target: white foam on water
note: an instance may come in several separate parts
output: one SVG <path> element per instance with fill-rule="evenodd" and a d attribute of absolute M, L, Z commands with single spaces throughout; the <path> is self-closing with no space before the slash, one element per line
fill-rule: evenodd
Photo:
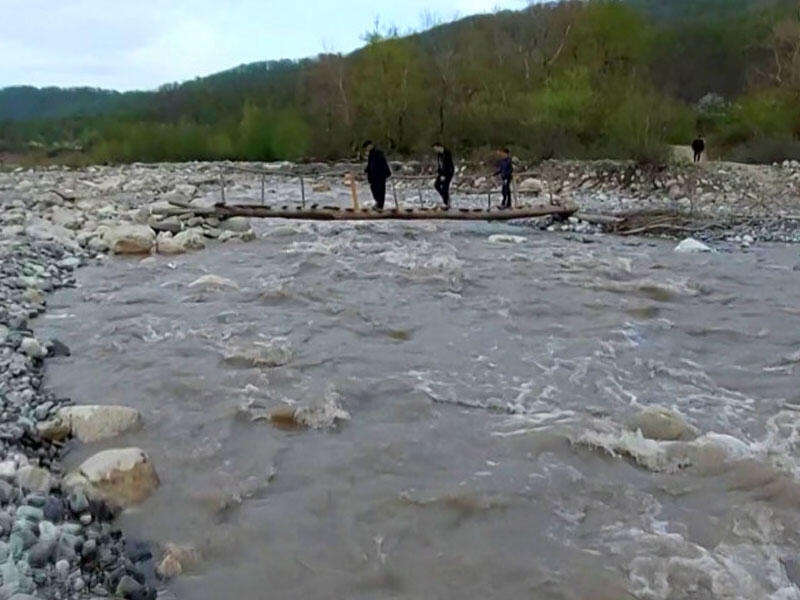
<path fill-rule="evenodd" d="M 790 582 L 780 560 L 785 550 L 781 544 L 783 528 L 770 509 L 754 503 L 739 510 L 733 529 L 724 536 L 726 540 L 711 548 L 700 546 L 678 533 L 665 531 L 662 523 L 656 531 L 621 525 L 607 532 L 606 548 L 621 559 L 622 564 L 627 564 L 631 592 L 637 598 L 644 600 L 670 600 L 678 598 L 709 597 L 723 600 L 800 600 L 800 590 Z"/>
<path fill-rule="evenodd" d="M 329 389 L 324 396 L 322 401 L 310 404 L 298 406 L 295 411 L 294 417 L 297 422 L 310 428 L 320 430 L 331 429 L 337 426 L 340 421 L 349 421 L 351 417 L 350 413 L 343 408 L 340 402 L 340 396 L 333 389 Z"/>
<path fill-rule="evenodd" d="M 595 420 L 589 427 L 571 435 L 573 445 L 586 447 L 604 452 L 614 458 L 625 457 L 631 459 L 641 467 L 654 472 L 673 473 L 692 466 L 702 466 L 711 461 L 719 466 L 729 465 L 746 460 L 762 460 L 766 457 L 757 444 L 751 444 L 730 435 L 709 432 L 691 441 L 659 441 L 645 438 L 640 430 L 630 431 L 613 422 Z"/>
<path fill-rule="evenodd" d="M 523 244 L 527 242 L 528 238 L 522 236 L 518 236 L 505 234 L 497 234 L 491 235 L 488 239 L 489 243 L 496 244 L 508 245 L 509 244 L 514 245 Z"/>

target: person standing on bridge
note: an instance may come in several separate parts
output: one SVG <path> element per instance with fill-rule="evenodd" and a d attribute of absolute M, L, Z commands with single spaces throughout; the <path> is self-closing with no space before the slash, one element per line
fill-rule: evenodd
<path fill-rule="evenodd" d="M 692 142 L 692 147 L 694 154 L 694 162 L 698 164 L 701 160 L 706 147 L 704 139 L 702 135 L 698 135 L 696 139 Z"/>
<path fill-rule="evenodd" d="M 392 174 L 390 167 L 383 152 L 375 147 L 372 141 L 366 141 L 362 147 L 368 154 L 367 165 L 365 171 L 377 209 L 381 211 L 384 207 L 386 192 L 386 183 Z"/>
<path fill-rule="evenodd" d="M 501 209 L 512 209 L 512 199 L 511 184 L 513 176 L 513 162 L 510 150 L 504 147 L 499 153 L 501 158 L 498 164 L 498 168 L 494 175 L 500 177 L 502 182 L 502 199 Z"/>
<path fill-rule="evenodd" d="M 435 189 L 440 195 L 444 204 L 445 211 L 450 209 L 450 186 L 455 173 L 455 168 L 452 153 L 441 143 L 438 142 L 433 145 L 433 149 L 437 156 L 437 177 L 435 185 Z"/>

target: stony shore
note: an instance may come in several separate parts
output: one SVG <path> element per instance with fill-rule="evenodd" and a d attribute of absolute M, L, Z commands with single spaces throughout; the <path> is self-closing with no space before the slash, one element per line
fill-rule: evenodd
<path fill-rule="evenodd" d="M 264 179 L 241 164 L 132 165 L 123 167 L 54 168 L 0 172 L 0 598 L 156 598 L 156 580 L 181 571 L 178 553 L 154 556 L 152 548 L 129 538 L 112 525 L 115 512 L 145 500 L 159 486 L 155 469 L 144 451 L 128 447 L 96 454 L 73 473 L 63 473 L 60 460 L 70 444 L 110 439 L 140 423 L 137 411 L 125 407 L 71 407 L 72 401 L 55 397 L 42 384 L 45 360 L 70 351 L 57 340 L 38 340 L 29 321 L 44 312 L 47 293 L 75 284 L 74 270 L 107 254 L 141 254 L 143 256 L 194 251 L 211 244 L 246 242 L 256 236 L 245 219 L 228 219 L 226 222 L 191 212 L 193 208 L 208 208 L 225 196 L 228 201 L 294 205 L 300 198 L 299 180 L 291 175 L 301 169 L 310 203 L 347 205 L 350 191 L 339 175 L 352 165 L 245 165 L 271 174 Z M 800 163 L 762 167 L 710 164 L 680 165 L 656 172 L 621 163 L 545 163 L 528 171 L 517 182 L 526 202 L 576 201 L 582 212 L 567 223 L 544 220 L 533 225 L 585 235 L 629 225 L 622 231 L 687 238 L 687 232 L 708 243 L 722 240 L 743 246 L 761 242 L 800 242 Z M 418 190 L 429 183 L 420 165 L 399 165 L 396 185 L 402 199 L 418 203 Z M 483 194 L 494 184 L 480 167 L 461 172 L 455 185 L 485 203 Z M 630 214 L 643 213 L 649 217 L 631 222 Z"/>

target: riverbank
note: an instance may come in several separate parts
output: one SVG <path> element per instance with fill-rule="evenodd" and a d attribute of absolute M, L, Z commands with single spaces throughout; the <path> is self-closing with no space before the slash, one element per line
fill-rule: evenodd
<path fill-rule="evenodd" d="M 244 219 L 222 220 L 203 216 L 202 212 L 219 202 L 284 206 L 351 206 L 351 191 L 342 174 L 351 171 L 360 173 L 361 165 L 344 164 L 297 165 L 293 164 L 187 163 L 70 169 L 54 167 L 0 173 L 0 196 L 4 199 L 0 235 L 4 238 L 26 235 L 41 239 L 50 239 L 94 253 L 122 252 L 176 254 L 203 248 L 208 244 L 253 240 L 253 231 Z M 542 220 L 535 224 L 545 229 L 583 233 L 610 232 L 682 238 L 692 234 L 705 241 L 725 241 L 746 244 L 761 242 L 800 242 L 800 163 L 760 166 L 726 163 L 676 164 L 660 169 L 647 169 L 631 163 L 612 161 L 594 162 L 550 161 L 529 169 L 519 164 L 517 182 L 519 204 L 577 203 L 580 216 L 565 223 Z M 389 201 L 406 207 L 437 206 L 438 198 L 433 190 L 429 166 L 409 163 L 394 165 L 396 175 Z M 455 207 L 485 208 L 490 201 L 496 207 L 500 199 L 490 168 L 477 165 L 462 167 L 453 184 Z M 369 190 L 362 182 L 357 189 L 362 205 L 370 205 Z"/>
<path fill-rule="evenodd" d="M 126 537 L 111 523 L 117 507 L 90 489 L 71 484 L 60 463 L 71 433 L 70 426 L 59 420 L 70 411 L 71 400 L 54 396 L 43 384 L 45 362 L 52 357 L 69 355 L 69 349 L 57 340 L 38 340 L 30 320 L 45 313 L 48 293 L 75 285 L 74 271 L 90 259 L 81 249 L 59 243 L 22 236 L 17 239 L 3 238 L 0 242 L 0 397 L 2 404 L 0 420 L 0 596 L 6 598 L 72 598 L 117 596 L 140 599 L 155 598 L 153 556 L 147 545 Z M 103 469 L 123 469 L 119 464 L 105 462 Z M 125 474 L 119 470 L 115 473 L 125 480 Z"/>

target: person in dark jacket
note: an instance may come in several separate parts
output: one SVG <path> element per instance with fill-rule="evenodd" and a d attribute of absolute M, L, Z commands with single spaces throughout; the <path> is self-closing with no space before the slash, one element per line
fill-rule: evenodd
<path fill-rule="evenodd" d="M 437 156 L 437 176 L 435 188 L 442 198 L 445 209 L 450 209 L 450 186 L 455 173 L 455 168 L 452 153 L 441 144 L 437 142 L 433 145 L 433 149 Z"/>
<path fill-rule="evenodd" d="M 364 143 L 363 148 L 368 154 L 367 165 L 365 171 L 377 209 L 381 211 L 384 207 L 386 191 L 386 182 L 391 177 L 392 173 L 386 158 L 383 152 L 375 147 L 371 140 Z"/>
<path fill-rule="evenodd" d="M 701 161 L 703 154 L 705 150 L 705 142 L 703 136 L 699 135 L 692 143 L 692 147 L 694 154 L 694 162 L 697 163 Z"/>
<path fill-rule="evenodd" d="M 501 206 L 502 209 L 510 209 L 512 206 L 512 199 L 511 184 L 513 176 L 513 162 L 509 148 L 504 148 L 499 152 L 501 159 L 498 164 L 498 168 L 494 175 L 500 176 L 502 183 L 502 194 L 503 200 Z"/>

